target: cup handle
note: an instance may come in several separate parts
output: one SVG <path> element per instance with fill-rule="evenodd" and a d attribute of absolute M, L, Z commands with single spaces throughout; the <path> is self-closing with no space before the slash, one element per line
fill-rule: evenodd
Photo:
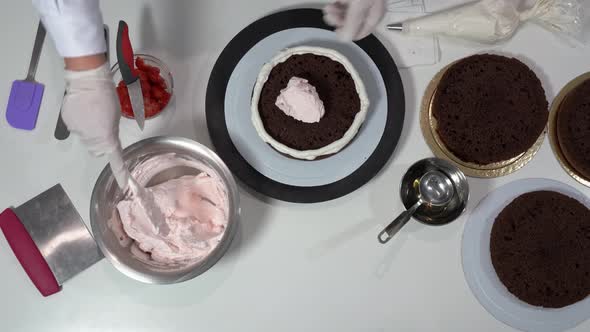
<path fill-rule="evenodd" d="M 381 244 L 385 244 L 395 236 L 403 226 L 405 226 L 412 216 L 416 211 L 422 204 L 422 200 L 420 200 L 409 209 L 403 212 L 393 221 L 381 232 L 380 232 L 378 236 L 378 240 Z"/>

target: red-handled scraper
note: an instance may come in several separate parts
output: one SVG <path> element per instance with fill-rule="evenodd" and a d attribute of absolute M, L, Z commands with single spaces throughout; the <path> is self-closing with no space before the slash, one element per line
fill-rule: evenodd
<path fill-rule="evenodd" d="M 27 274 L 43 296 L 48 296 L 59 292 L 62 284 L 97 262 L 103 257 L 96 243 L 61 185 L 57 185 L 15 209 L 7 209 L 0 214 L 0 228 L 4 234 L 10 247 Z"/>

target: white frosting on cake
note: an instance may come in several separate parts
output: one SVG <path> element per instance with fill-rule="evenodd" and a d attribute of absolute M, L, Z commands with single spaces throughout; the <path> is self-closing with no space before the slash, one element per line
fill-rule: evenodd
<path fill-rule="evenodd" d="M 365 119 L 370 104 L 364 84 L 359 75 L 347 58 L 335 50 L 317 47 L 302 46 L 284 50 L 272 59 L 269 63 L 265 64 L 261 70 L 254 88 L 252 99 L 251 108 L 252 123 L 258 134 L 264 141 L 269 144 L 278 151 L 298 159 L 313 160 L 321 156 L 334 154 L 338 152 L 353 140 Z M 276 65 L 285 61 L 293 55 L 301 55 L 303 54 L 313 54 L 327 57 L 342 64 L 351 76 L 353 78 L 360 101 L 360 108 L 352 124 L 341 139 L 319 149 L 302 151 L 291 148 L 277 141 L 266 132 L 258 111 L 258 106 L 262 89 L 268 78 L 272 70 Z"/>

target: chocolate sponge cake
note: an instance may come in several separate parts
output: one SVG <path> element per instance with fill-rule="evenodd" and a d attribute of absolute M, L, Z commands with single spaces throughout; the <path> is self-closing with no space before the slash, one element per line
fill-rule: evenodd
<path fill-rule="evenodd" d="M 541 82 L 532 70 L 519 60 L 502 56 L 486 54 L 471 56 L 461 60 L 449 67 L 442 77 L 435 93 L 432 105 L 432 113 L 437 122 L 437 133 L 447 149 L 463 161 L 484 165 L 509 160 L 518 156 L 530 148 L 544 131 L 548 118 L 548 103 Z"/>
<path fill-rule="evenodd" d="M 342 64 L 324 56 L 310 54 L 292 55 L 285 61 L 275 66 L 271 72 L 261 92 L 258 110 L 266 131 L 277 141 L 297 150 L 315 150 L 341 139 L 352 124 L 356 115 L 360 110 L 360 100 L 353 79 Z M 326 110 L 325 115 L 319 123 L 307 123 L 299 121 L 287 115 L 274 104 L 281 91 L 293 76 L 306 79 L 316 88 Z"/>
<path fill-rule="evenodd" d="M 561 105 L 557 114 L 557 135 L 560 147 L 566 159 L 577 172 L 583 177 L 590 180 L 590 79 L 576 88 L 569 94 Z"/>
<path fill-rule="evenodd" d="M 546 191 L 538 191 L 521 195 L 512 202 L 497 216 L 491 232 L 490 247 L 492 264 L 499 278 L 509 291 L 523 301 L 535 306 L 551 308 L 561 308 L 585 299 L 590 293 L 590 210 L 575 199 L 556 192 Z"/>
<path fill-rule="evenodd" d="M 280 153 L 297 159 L 312 160 L 324 158 L 339 152 L 355 138 L 367 115 L 370 102 L 362 79 L 352 64 L 344 55 L 333 49 L 309 46 L 300 46 L 283 50 L 262 67 L 253 90 L 251 105 L 252 123 L 259 137 Z"/>

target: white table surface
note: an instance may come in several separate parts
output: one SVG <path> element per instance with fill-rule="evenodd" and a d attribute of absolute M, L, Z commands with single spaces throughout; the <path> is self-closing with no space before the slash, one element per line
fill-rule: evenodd
<path fill-rule="evenodd" d="M 442 60 L 438 65 L 402 70 L 406 96 L 406 119 L 402 138 L 390 162 L 376 178 L 359 190 L 343 198 L 322 204 L 298 205 L 269 200 L 263 201 L 242 189 L 242 216 L 240 232 L 226 256 L 208 272 L 192 281 L 170 286 L 144 285 L 127 278 L 104 260 L 66 284 L 62 292 L 49 298 L 42 298 L 22 270 L 4 238 L 0 236 L 0 331 L 60 331 L 472 331 L 513 331 L 497 321 L 481 307 L 468 288 L 461 269 L 460 241 L 466 217 L 490 190 L 513 180 L 531 177 L 548 177 L 571 185 L 590 196 L 590 190 L 571 179 L 560 167 L 547 140 L 536 158 L 525 168 L 510 176 L 489 180 L 470 179 L 472 197 L 466 214 L 454 223 L 440 228 L 430 228 L 412 221 L 388 246 L 379 245 L 375 235 L 402 209 L 397 190 L 402 173 L 415 161 L 432 155 L 421 136 L 418 118 L 418 106 L 425 87 L 436 72 L 453 60 L 487 50 L 517 55 L 531 64 L 543 80 L 550 101 L 571 78 L 590 70 L 590 48 L 570 48 L 555 36 L 535 26 L 526 26 L 511 40 L 501 45 L 489 47 L 441 39 Z M 149 50 L 170 65 L 176 82 L 176 114 L 167 126 L 150 130 L 143 137 L 164 134 L 185 136 L 210 146 L 205 120 L 205 90 L 210 71 L 218 55 L 231 38 L 250 22 L 273 11 L 302 4 L 296 0 L 104 1 L 102 5 L 105 19 L 114 37 L 118 18 L 128 21 L 136 49 Z M 58 182 L 62 185 L 87 223 L 91 190 L 106 160 L 91 158 L 76 139 L 56 141 L 53 134 L 64 88 L 62 65 L 51 42 L 46 42 L 36 78 L 47 86 L 37 127 L 33 132 L 14 130 L 0 117 L 1 190 L 0 206 L 17 206 Z M 6 105 L 11 81 L 25 77 L 37 23 L 37 16 L 29 1 L 11 1 L 0 13 L 0 39 L 4 44 L 0 72 L 0 104 Z M 143 136 L 126 128 L 121 135 L 126 147 Z M 574 331 L 590 331 L 590 322 L 585 322 Z"/>

